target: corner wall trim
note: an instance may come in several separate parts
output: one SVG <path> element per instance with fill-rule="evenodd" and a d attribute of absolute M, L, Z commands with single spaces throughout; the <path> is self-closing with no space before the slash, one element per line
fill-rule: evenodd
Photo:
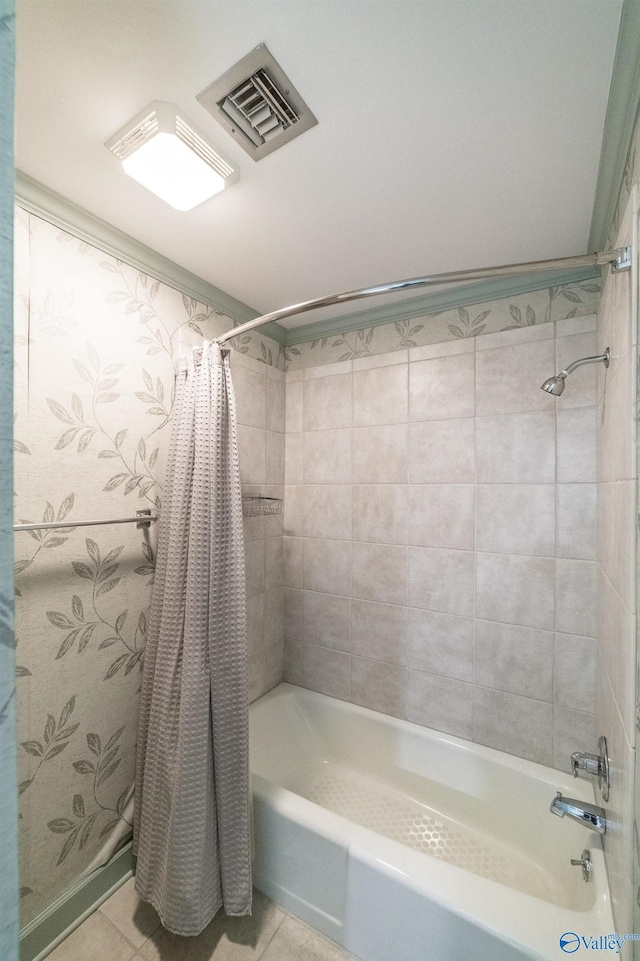
<path fill-rule="evenodd" d="M 632 138 L 640 104 L 640 0 L 624 0 L 621 15 L 619 31 L 604 128 L 589 240 L 589 250 L 599 249 L 605 242 L 611 227 L 624 174 L 625 165 Z"/>
<path fill-rule="evenodd" d="M 16 170 L 15 195 L 17 204 L 37 216 L 85 241 L 91 245 L 193 298 L 214 308 L 238 324 L 251 320 L 259 316 L 257 311 L 182 267 L 150 248 L 68 200 L 22 172 Z M 264 333 L 282 344 L 285 337 L 285 329 L 274 323 L 265 327 Z"/>
<path fill-rule="evenodd" d="M 50 951 L 78 926 L 124 883 L 133 875 L 134 861 L 131 840 L 117 852 L 106 865 L 99 868 L 89 876 L 83 879 L 68 892 L 57 900 L 22 930 L 20 938 L 20 961 L 42 961 Z"/>
<path fill-rule="evenodd" d="M 593 279 L 599 280 L 601 275 L 599 268 L 586 267 L 562 272 L 557 271 L 487 280 L 426 294 L 416 298 L 406 299 L 395 304 L 388 304 L 324 321 L 292 328 L 286 330 L 286 347 L 360 329 L 416 318 L 426 314 L 504 299 L 532 291 L 560 285 L 574 284 Z"/>

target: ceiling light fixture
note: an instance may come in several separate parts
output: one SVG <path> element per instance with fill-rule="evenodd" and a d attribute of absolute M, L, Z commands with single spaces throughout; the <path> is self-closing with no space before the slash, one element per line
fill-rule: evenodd
<path fill-rule="evenodd" d="M 179 112 L 175 105 L 155 100 L 115 134 L 105 145 L 121 162 L 126 173 L 171 206 L 182 211 L 191 209 L 213 196 L 238 179 L 238 170 L 227 160 Z"/>

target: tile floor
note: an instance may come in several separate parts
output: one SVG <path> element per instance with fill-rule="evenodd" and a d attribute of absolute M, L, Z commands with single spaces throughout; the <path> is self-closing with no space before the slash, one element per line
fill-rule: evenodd
<path fill-rule="evenodd" d="M 131 878 L 49 955 L 48 961 L 260 961 L 357 961 L 350 954 L 286 912 L 258 891 L 254 891 L 254 904 L 252 917 L 228 918 L 221 912 L 197 938 L 185 938 L 171 934 L 160 926 L 158 916 L 152 907 L 138 898 Z"/>

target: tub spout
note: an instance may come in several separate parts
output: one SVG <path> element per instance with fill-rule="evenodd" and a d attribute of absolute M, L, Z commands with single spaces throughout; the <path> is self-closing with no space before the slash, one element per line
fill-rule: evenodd
<path fill-rule="evenodd" d="M 550 811 L 560 817 L 567 816 L 601 836 L 606 833 L 606 813 L 604 808 L 572 798 L 564 798 L 559 791 L 550 806 Z"/>

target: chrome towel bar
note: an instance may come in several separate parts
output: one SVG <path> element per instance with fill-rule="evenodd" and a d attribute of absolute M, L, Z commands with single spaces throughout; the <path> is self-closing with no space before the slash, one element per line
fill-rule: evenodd
<path fill-rule="evenodd" d="M 143 509 L 136 511 L 136 516 L 123 518 L 102 520 L 70 521 L 61 521 L 46 523 L 34 523 L 13 525 L 14 532 L 69 528 L 115 524 L 135 523 L 137 527 L 149 527 L 151 524 L 159 519 L 159 513 L 152 513 L 150 509 Z"/>

